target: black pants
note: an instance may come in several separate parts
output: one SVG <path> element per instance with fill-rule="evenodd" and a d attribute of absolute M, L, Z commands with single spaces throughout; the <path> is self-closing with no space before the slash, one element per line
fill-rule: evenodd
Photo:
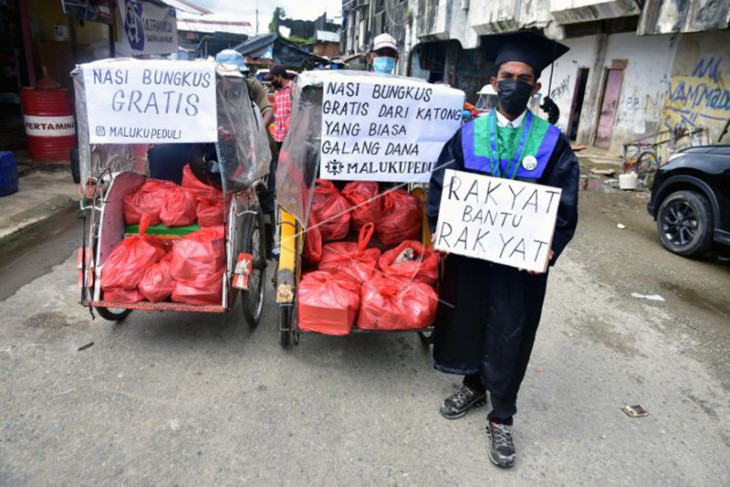
<path fill-rule="evenodd" d="M 517 395 L 528 365 L 540 319 L 547 283 L 547 274 L 533 275 L 508 267 L 452 254 L 447 257 L 440 298 L 442 303 L 439 308 L 434 348 L 435 367 L 442 372 L 464 375 L 466 385 L 477 390 L 489 390 L 492 408 L 488 418 L 510 425 L 515 412 Z"/>
<path fill-rule="evenodd" d="M 262 190 L 259 195 L 261 205 L 263 213 L 270 216 L 272 225 L 276 225 L 275 214 L 276 206 L 275 202 L 276 188 L 276 171 L 278 164 L 278 158 L 282 143 L 280 142 L 275 142 L 276 151 L 272 151 L 272 158 L 270 164 L 270 168 L 266 190 Z"/>

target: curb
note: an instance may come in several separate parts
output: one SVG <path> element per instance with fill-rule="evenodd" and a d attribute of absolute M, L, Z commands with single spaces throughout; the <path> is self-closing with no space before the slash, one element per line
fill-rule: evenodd
<path fill-rule="evenodd" d="M 17 215 L 12 218 L 8 227 L 0 229 L 0 248 L 7 246 L 14 240 L 19 238 L 31 232 L 49 222 L 55 217 L 68 211 L 75 206 L 78 206 L 78 201 L 68 196 L 58 195 L 33 208 L 25 211 Z"/>

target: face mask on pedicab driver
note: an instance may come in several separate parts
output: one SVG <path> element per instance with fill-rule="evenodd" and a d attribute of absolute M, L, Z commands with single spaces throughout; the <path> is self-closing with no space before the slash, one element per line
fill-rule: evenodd
<path fill-rule="evenodd" d="M 516 116 L 520 115 L 527 107 L 527 103 L 532 95 L 533 86 L 526 82 L 518 79 L 499 80 L 498 85 L 497 95 L 500 106 L 509 114 Z"/>
<path fill-rule="evenodd" d="M 396 62 L 395 58 L 387 56 L 381 56 L 373 59 L 373 67 L 374 71 L 378 73 L 391 74 L 394 70 Z"/>

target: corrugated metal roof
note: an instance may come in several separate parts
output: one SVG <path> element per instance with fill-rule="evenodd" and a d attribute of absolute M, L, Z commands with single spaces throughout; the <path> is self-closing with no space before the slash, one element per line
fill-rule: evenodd
<path fill-rule="evenodd" d="M 184 12 L 199 15 L 212 14 L 213 12 L 209 10 L 199 6 L 187 0 L 161 0 L 161 2 L 165 4 L 175 8 L 180 13 Z"/>

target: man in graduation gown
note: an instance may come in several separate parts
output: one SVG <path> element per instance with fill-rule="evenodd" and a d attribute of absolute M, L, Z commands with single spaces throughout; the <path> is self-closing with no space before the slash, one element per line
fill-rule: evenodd
<path fill-rule="evenodd" d="M 487 422 L 491 461 L 500 467 L 512 467 L 515 457 L 512 428 L 518 390 L 525 374 L 541 315 L 548 277 L 547 273 L 537 274 L 481 260 L 450 254 L 446 258 L 434 344 L 435 368 L 443 372 L 464 375 L 463 388 L 443 402 L 440 414 L 450 419 L 462 417 L 472 408 L 486 404 L 488 391 L 491 408 Z M 542 87 L 538 81 L 542 70 L 567 51 L 567 47 L 529 31 L 489 37 L 486 41 L 488 58 L 493 61 L 496 73 L 491 82 L 498 95 L 499 104 L 495 110 L 464 125 L 444 147 L 431 179 L 427 211 L 431 230 L 435 232 L 445 170 L 450 169 L 530 182 L 562 189 L 549 265 L 553 265 L 573 236 L 577 222 L 579 164 L 567 140 L 556 127 L 527 110 L 528 100 Z"/>

